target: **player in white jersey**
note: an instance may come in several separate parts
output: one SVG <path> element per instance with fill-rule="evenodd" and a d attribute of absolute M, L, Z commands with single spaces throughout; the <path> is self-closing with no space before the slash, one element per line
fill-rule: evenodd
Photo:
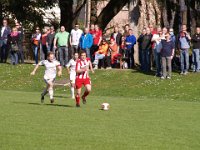
<path fill-rule="evenodd" d="M 76 106 L 79 107 L 80 107 L 80 103 L 81 89 L 83 84 L 85 87 L 85 91 L 83 95 L 82 94 L 82 98 L 83 104 L 86 104 L 86 96 L 88 96 L 91 90 L 91 83 L 89 75 L 89 70 L 91 70 L 93 74 L 94 73 L 91 62 L 89 58 L 86 58 L 86 52 L 82 51 L 80 54 L 80 58 L 77 62 L 76 67 L 76 80 L 75 82 L 77 94 L 76 95 Z"/>
<path fill-rule="evenodd" d="M 75 99 L 74 92 L 75 85 L 76 73 L 76 69 L 75 71 L 76 67 L 76 64 L 79 58 L 78 52 L 77 54 L 76 52 L 73 56 L 73 58 L 69 61 L 67 65 L 66 65 L 68 73 L 70 76 L 71 91 L 72 100 L 73 99 Z"/>
<path fill-rule="evenodd" d="M 38 69 L 40 65 L 44 65 L 46 69 L 45 70 L 44 78 L 46 85 L 46 87 L 41 95 L 41 103 L 45 102 L 44 101 L 44 97 L 49 91 L 50 101 L 52 103 L 54 102 L 53 91 L 53 85 L 56 77 L 57 69 L 55 68 L 58 68 L 58 76 L 61 76 L 62 74 L 62 68 L 60 64 L 57 60 L 55 60 L 54 54 L 53 52 L 49 52 L 47 56 L 47 60 L 44 60 L 42 61 L 38 64 L 36 66 L 32 72 L 31 71 L 31 75 L 35 75 L 36 70 Z"/>

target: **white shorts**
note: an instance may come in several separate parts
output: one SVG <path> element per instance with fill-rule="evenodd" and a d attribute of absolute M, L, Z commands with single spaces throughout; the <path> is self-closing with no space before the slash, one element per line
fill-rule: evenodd
<path fill-rule="evenodd" d="M 76 73 L 70 73 L 70 81 L 71 83 L 75 83 L 76 75 Z"/>

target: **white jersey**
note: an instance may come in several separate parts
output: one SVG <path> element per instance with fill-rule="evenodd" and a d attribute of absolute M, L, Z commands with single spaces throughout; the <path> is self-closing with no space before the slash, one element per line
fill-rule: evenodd
<path fill-rule="evenodd" d="M 67 63 L 66 67 L 70 68 L 70 74 L 73 73 L 77 74 L 76 73 L 76 69 L 75 71 L 76 67 L 76 61 L 73 59 L 72 59 Z"/>
<path fill-rule="evenodd" d="M 73 83 L 75 83 L 76 73 L 76 61 L 73 59 L 71 59 L 66 66 L 66 67 L 70 68 L 70 81 Z"/>
<path fill-rule="evenodd" d="M 84 32 L 80 29 L 77 30 L 73 29 L 72 28 L 71 35 L 71 39 L 72 45 L 79 45 L 79 41 L 81 36 L 83 33 Z"/>
<path fill-rule="evenodd" d="M 45 70 L 44 79 L 48 80 L 46 79 L 52 79 L 56 78 L 56 72 L 57 74 L 56 69 L 57 68 L 55 67 L 60 66 L 60 62 L 59 62 L 56 60 L 54 60 L 51 62 L 47 60 L 44 60 L 40 62 L 39 65 L 44 65 L 46 69 Z"/>

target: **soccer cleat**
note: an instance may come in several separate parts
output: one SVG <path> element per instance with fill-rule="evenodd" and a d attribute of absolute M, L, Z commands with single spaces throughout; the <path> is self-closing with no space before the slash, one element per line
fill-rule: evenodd
<path fill-rule="evenodd" d="M 44 103 L 44 96 L 45 95 L 41 94 L 41 103 Z"/>
<path fill-rule="evenodd" d="M 80 107 L 80 104 L 76 104 L 76 107 Z"/>
<path fill-rule="evenodd" d="M 50 102 L 53 103 L 54 103 L 54 98 L 50 99 Z"/>
<path fill-rule="evenodd" d="M 163 76 L 161 76 L 161 79 L 165 79 L 165 77 Z"/>
<path fill-rule="evenodd" d="M 167 79 L 171 79 L 171 77 L 169 76 L 167 76 Z"/>
<path fill-rule="evenodd" d="M 82 103 L 85 104 L 86 104 L 87 101 L 86 100 L 84 96 L 82 96 Z"/>

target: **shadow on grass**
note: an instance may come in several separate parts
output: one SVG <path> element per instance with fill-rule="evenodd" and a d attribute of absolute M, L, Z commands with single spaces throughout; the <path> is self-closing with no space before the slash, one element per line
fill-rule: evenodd
<path fill-rule="evenodd" d="M 71 97 L 63 96 L 56 95 L 53 97 L 58 98 L 64 98 L 62 99 L 66 98 L 70 98 Z"/>
<path fill-rule="evenodd" d="M 61 107 L 72 107 L 74 106 L 67 105 L 55 104 L 43 104 L 47 106 L 51 106 L 54 107 L 52 106 Z"/>
<path fill-rule="evenodd" d="M 70 107 L 68 108 L 72 107 L 74 106 L 69 105 L 55 104 L 47 104 L 43 103 L 45 104 L 39 103 L 33 103 L 19 102 L 14 102 L 12 103 L 19 104 L 31 105 L 40 106 L 46 106 L 59 107 Z"/>

